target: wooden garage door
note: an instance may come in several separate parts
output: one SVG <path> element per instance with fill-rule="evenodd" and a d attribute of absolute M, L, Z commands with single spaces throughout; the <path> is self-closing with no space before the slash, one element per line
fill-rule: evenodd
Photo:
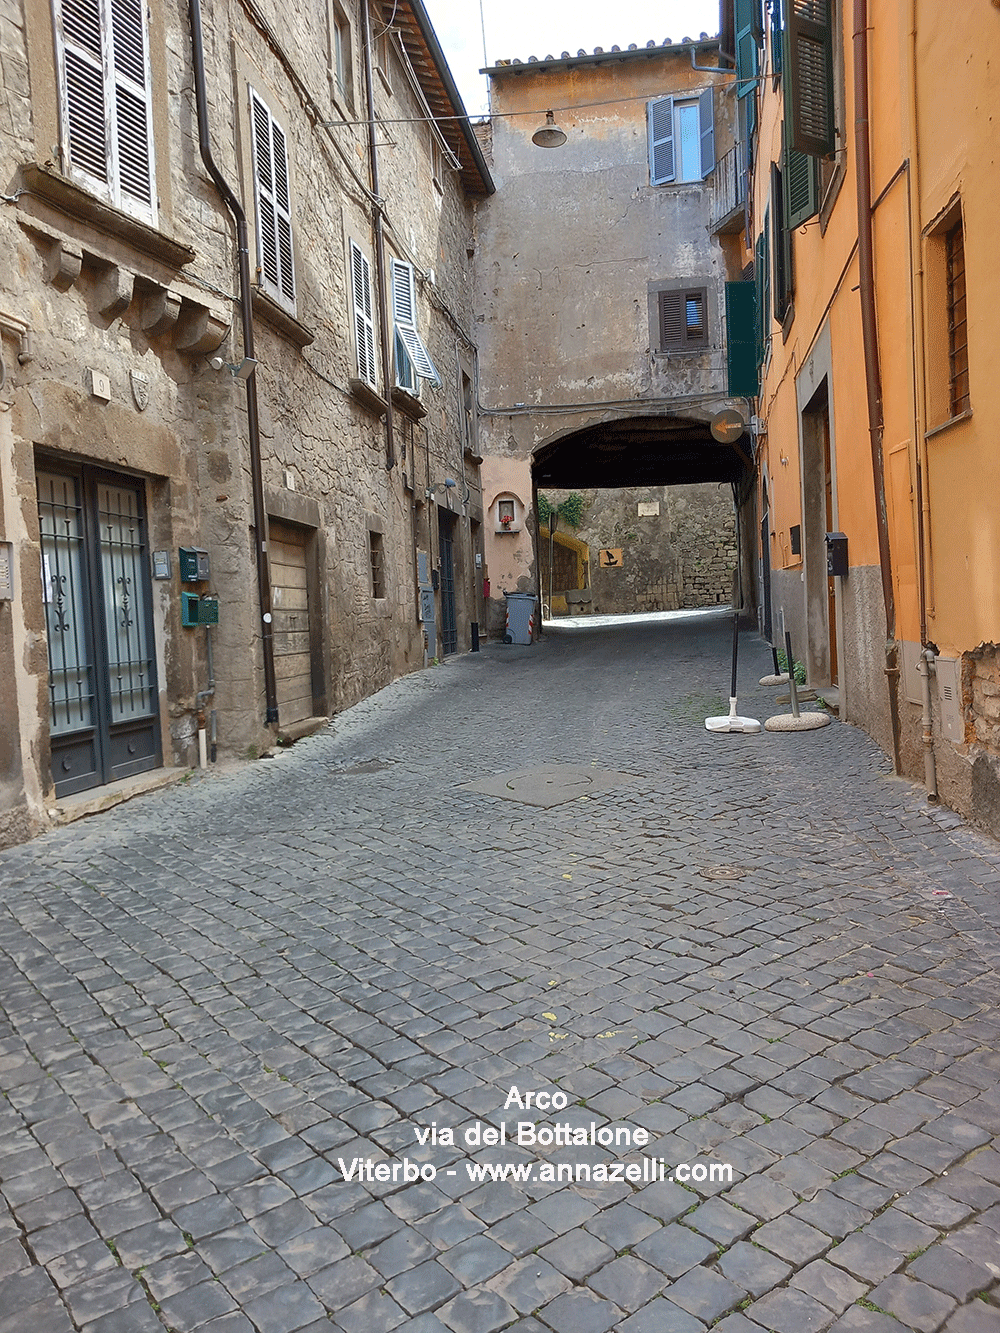
<path fill-rule="evenodd" d="M 307 574 L 307 532 L 273 519 L 269 523 L 269 537 L 274 625 L 274 655 L 280 725 L 284 727 L 313 715 L 313 702 Z"/>

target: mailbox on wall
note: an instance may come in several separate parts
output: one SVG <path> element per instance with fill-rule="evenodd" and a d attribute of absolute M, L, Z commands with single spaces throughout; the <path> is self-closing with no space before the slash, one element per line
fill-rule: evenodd
<path fill-rule="evenodd" d="M 207 581 L 210 577 L 210 564 L 208 551 L 201 548 L 182 548 L 179 549 L 179 562 L 180 580 L 186 583 Z"/>
<path fill-rule="evenodd" d="M 843 532 L 829 532 L 824 535 L 827 547 L 827 571 L 829 576 L 838 576 L 843 577 L 848 575 L 848 538 Z"/>
<path fill-rule="evenodd" d="M 219 604 L 218 597 L 213 595 L 199 595 L 195 593 L 181 592 L 181 622 L 183 627 L 216 626 L 219 622 Z"/>

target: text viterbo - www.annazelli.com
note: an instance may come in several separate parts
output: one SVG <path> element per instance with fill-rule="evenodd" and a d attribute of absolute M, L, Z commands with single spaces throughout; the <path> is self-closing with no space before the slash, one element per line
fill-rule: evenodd
<path fill-rule="evenodd" d="M 596 1163 L 531 1161 L 523 1163 L 482 1163 L 467 1159 L 445 1168 L 438 1168 L 428 1163 L 418 1164 L 406 1158 L 390 1161 L 356 1157 L 350 1159 L 338 1158 L 337 1163 L 343 1180 L 370 1183 L 411 1183 L 434 1180 L 439 1173 L 454 1178 L 463 1169 L 472 1183 L 510 1182 L 515 1183 L 609 1183 L 618 1181 L 640 1184 L 664 1181 L 682 1183 L 733 1183 L 733 1166 L 727 1163 L 682 1163 L 670 1168 L 664 1158 L 644 1154 L 640 1161 Z"/>

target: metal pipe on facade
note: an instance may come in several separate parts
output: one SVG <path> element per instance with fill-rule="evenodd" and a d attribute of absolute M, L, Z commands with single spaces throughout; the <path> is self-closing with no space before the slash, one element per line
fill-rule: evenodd
<path fill-rule="evenodd" d="M 385 401 L 385 453 L 387 471 L 395 466 L 394 417 L 391 393 L 392 381 L 392 364 L 389 345 L 385 271 L 385 251 L 383 229 L 384 204 L 380 196 L 377 133 L 374 99 L 373 70 L 371 51 L 371 24 L 369 0 L 361 0 L 363 60 L 365 84 L 371 193 L 373 197 L 373 233 L 375 256 L 376 289 L 379 318 L 379 338 Z"/>
<path fill-rule="evenodd" d="M 907 181 L 907 207 L 909 228 L 912 368 L 912 428 L 914 451 L 917 585 L 919 616 L 921 696 L 922 710 L 921 721 L 925 782 L 929 802 L 939 800 L 934 746 L 931 681 L 936 653 L 928 641 L 928 568 L 929 506 L 926 481 L 927 465 L 925 429 L 924 320 L 924 277 L 920 220 L 920 165 L 917 105 L 917 0 L 910 0 L 909 75 L 906 88 L 909 147 Z"/>
<path fill-rule="evenodd" d="M 200 154 L 211 179 L 234 220 L 236 230 L 243 348 L 244 358 L 254 358 L 254 344 L 247 222 L 245 210 L 213 160 L 208 127 L 208 112 L 200 0 L 189 0 L 189 8 Z M 265 722 L 276 726 L 279 720 L 274 657 L 272 604 L 268 549 L 268 530 L 262 471 L 259 420 L 255 374 L 251 374 L 245 381 L 248 435 L 252 482 L 256 569 L 260 612 L 266 709 Z"/>
<path fill-rule="evenodd" d="M 859 284 L 864 362 L 880 566 L 886 625 L 885 659 L 895 771 L 901 771 L 898 695 L 899 670 L 895 618 L 895 602 L 892 575 L 882 442 L 884 425 L 881 375 L 876 310 L 873 241 L 868 71 L 868 0 L 854 0 L 853 17 L 856 191 L 857 195 Z"/>

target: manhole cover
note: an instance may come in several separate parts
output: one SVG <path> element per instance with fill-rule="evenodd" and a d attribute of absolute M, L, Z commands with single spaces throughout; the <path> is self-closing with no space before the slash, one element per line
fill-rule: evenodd
<path fill-rule="evenodd" d="M 600 795 L 620 785 L 637 780 L 632 775 L 573 765 L 550 764 L 537 767 L 498 774 L 489 779 L 465 785 L 464 789 L 545 808 L 549 808 L 585 796 Z"/>
<path fill-rule="evenodd" d="M 701 873 L 706 878 L 714 880 L 740 880 L 748 873 L 746 869 L 735 865 L 721 864 L 712 866 L 703 867 Z"/>

